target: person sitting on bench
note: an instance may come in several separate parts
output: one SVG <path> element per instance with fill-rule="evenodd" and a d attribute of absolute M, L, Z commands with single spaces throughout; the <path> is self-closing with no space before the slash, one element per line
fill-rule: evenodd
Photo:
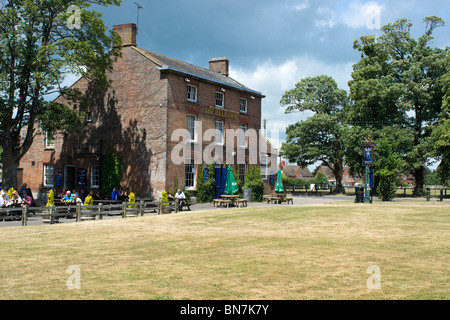
<path fill-rule="evenodd" d="M 179 211 L 182 211 L 182 208 L 185 203 L 186 199 L 186 197 L 184 193 L 179 189 L 178 189 L 176 194 L 175 195 L 175 199 L 179 201 L 178 202 Z"/>

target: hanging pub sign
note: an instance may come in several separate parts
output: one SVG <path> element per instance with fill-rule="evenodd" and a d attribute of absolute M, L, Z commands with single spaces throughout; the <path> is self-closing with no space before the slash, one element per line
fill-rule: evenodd
<path fill-rule="evenodd" d="M 372 145 L 364 145 L 363 149 L 364 149 L 363 161 L 363 165 L 366 166 L 373 166 L 374 164 L 374 146 Z"/>

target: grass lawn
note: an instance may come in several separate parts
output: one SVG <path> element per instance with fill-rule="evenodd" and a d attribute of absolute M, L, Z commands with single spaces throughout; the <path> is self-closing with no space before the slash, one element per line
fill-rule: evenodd
<path fill-rule="evenodd" d="M 67 224 L 50 226 L 9 227 L 0 229 L 0 299 L 187 299 L 236 300 L 271 299 L 450 299 L 450 205 L 443 203 L 400 203 L 366 205 L 345 203 L 339 204 L 295 207 L 291 206 L 275 206 L 267 208 L 230 209 L 200 212 L 184 212 L 172 215 Z M 372 264 L 380 267 L 381 290 L 369 290 L 366 283 L 371 274 L 366 271 Z M 66 272 L 69 266 L 78 266 L 81 273 L 81 289 L 69 290 L 66 283 L 71 275 Z"/>

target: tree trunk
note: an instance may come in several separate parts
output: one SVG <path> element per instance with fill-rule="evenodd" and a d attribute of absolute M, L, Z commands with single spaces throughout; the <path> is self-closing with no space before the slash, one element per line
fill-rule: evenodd
<path fill-rule="evenodd" d="M 343 174 L 343 168 L 342 164 L 335 164 L 334 167 L 333 172 L 335 176 L 336 182 L 336 193 L 340 193 L 338 194 L 344 193 L 344 188 L 342 184 Z"/>
<path fill-rule="evenodd" d="M 415 187 L 413 193 L 416 196 L 422 196 L 424 193 L 424 179 L 425 170 L 424 166 L 422 166 L 419 168 L 414 169 L 413 174 L 415 181 Z"/>
<path fill-rule="evenodd" d="M 18 190 L 18 185 L 17 172 L 19 167 L 19 163 L 20 159 L 18 151 L 12 151 L 4 148 L 2 156 L 3 163 L 2 190 L 8 190 L 11 188 L 15 188 L 15 190 Z"/>

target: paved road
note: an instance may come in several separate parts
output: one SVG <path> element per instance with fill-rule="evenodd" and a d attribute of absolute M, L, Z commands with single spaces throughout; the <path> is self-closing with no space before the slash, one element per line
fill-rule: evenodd
<path fill-rule="evenodd" d="M 340 196 L 306 197 L 307 196 L 294 197 L 293 205 L 297 206 L 319 204 L 323 204 L 339 202 L 346 202 L 353 203 L 355 198 L 354 196 L 344 196 Z M 209 203 L 207 204 L 199 204 L 191 206 L 192 211 L 221 210 L 228 210 L 225 208 L 215 208 Z M 13 227 L 20 226 L 23 224 L 19 219 L 15 221 L 0 221 L 0 227 Z M 43 225 L 42 218 L 37 216 L 30 216 L 28 220 L 28 226 L 39 225 Z M 426 201 L 426 198 L 396 198 L 393 203 L 409 201 Z M 273 207 L 276 206 L 272 204 L 254 203 L 249 203 L 248 207 Z M 75 223 L 77 219 L 70 219 L 60 218 L 58 223 Z M 121 219 L 121 216 L 104 216 L 103 220 L 112 219 Z M 444 203 L 450 203 L 450 200 L 446 199 Z M 436 198 L 431 201 L 436 203 Z M 286 206 L 284 203 L 279 206 Z M 379 199 L 374 198 L 375 201 Z"/>

